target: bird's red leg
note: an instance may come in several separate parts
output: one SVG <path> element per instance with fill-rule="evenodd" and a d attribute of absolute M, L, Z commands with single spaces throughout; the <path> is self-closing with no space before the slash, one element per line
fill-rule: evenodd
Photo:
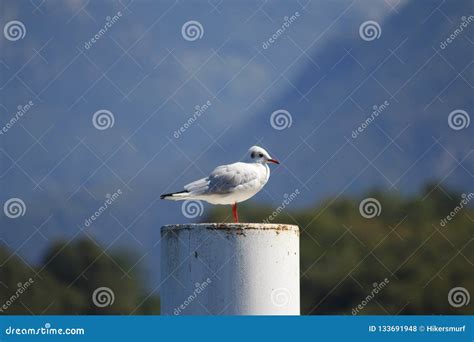
<path fill-rule="evenodd" d="M 237 223 L 239 222 L 238 217 L 237 207 L 237 203 L 236 203 L 232 205 L 232 211 L 234 219 L 234 222 Z"/>

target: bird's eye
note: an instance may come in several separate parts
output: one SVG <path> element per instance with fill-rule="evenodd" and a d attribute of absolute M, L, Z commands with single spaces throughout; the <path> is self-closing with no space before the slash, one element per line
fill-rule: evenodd
<path fill-rule="evenodd" d="M 259 153 L 259 156 L 260 158 L 264 156 L 263 155 L 262 153 Z"/>
<path fill-rule="evenodd" d="M 251 158 L 254 159 L 255 157 L 255 152 L 252 152 L 251 154 Z"/>

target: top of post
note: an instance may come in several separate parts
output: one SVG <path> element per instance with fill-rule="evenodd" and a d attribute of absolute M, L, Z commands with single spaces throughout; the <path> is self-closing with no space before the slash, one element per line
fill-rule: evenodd
<path fill-rule="evenodd" d="M 162 227 L 162 231 L 194 230 L 194 229 L 198 230 L 203 229 L 209 230 L 226 231 L 245 231 L 252 230 L 271 231 L 275 231 L 276 233 L 283 232 L 293 232 L 299 235 L 299 228 L 297 225 L 283 224 L 254 223 L 188 223 L 186 224 L 182 224 L 166 225 Z"/>

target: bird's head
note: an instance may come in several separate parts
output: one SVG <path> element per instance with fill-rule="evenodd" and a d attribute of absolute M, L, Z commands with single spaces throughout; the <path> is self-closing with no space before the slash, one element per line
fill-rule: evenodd
<path fill-rule="evenodd" d="M 250 162 L 257 163 L 265 164 L 268 163 L 273 163 L 278 164 L 280 163 L 276 160 L 271 158 L 271 157 L 268 152 L 264 149 L 258 146 L 252 146 L 248 151 L 248 157 L 250 161 Z"/>

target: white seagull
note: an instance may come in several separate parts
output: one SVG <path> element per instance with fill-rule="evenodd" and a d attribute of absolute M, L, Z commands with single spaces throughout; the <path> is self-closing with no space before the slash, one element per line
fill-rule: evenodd
<path fill-rule="evenodd" d="M 164 194 L 160 196 L 161 199 L 174 200 L 202 200 L 213 204 L 228 205 L 232 205 L 232 211 L 235 223 L 238 223 L 237 203 L 242 202 L 252 197 L 260 191 L 267 182 L 270 176 L 270 169 L 268 163 L 280 164 L 277 160 L 271 158 L 268 152 L 263 148 L 256 146 L 252 146 L 248 151 L 247 162 L 238 162 L 227 165 L 223 165 L 216 167 L 208 177 L 197 180 L 184 186 L 184 190 L 179 192 Z"/>

